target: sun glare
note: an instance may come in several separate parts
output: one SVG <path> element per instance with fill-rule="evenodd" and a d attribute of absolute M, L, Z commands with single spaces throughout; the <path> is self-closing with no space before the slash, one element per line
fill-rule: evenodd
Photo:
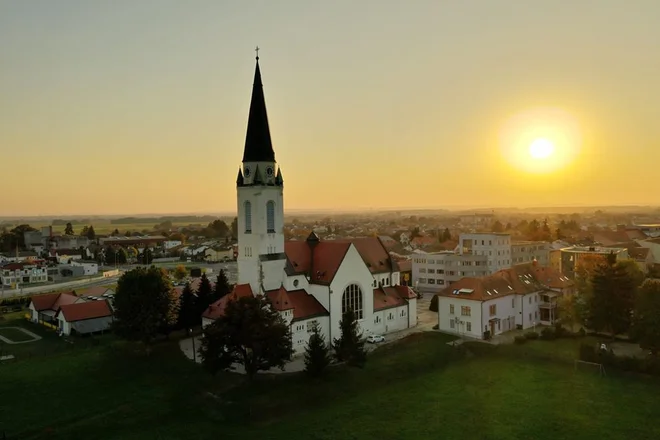
<path fill-rule="evenodd" d="M 502 126 L 499 137 L 499 143 L 502 155 L 509 164 L 520 171 L 539 174 L 556 172 L 570 165 L 579 153 L 581 145 L 581 134 L 576 120 L 569 114 L 562 110 L 554 108 L 536 108 L 513 115 Z"/>
<path fill-rule="evenodd" d="M 544 138 L 540 138 L 535 140 L 530 144 L 529 149 L 529 153 L 533 158 L 538 159 L 545 159 L 552 155 L 554 151 L 554 146 L 551 141 Z"/>

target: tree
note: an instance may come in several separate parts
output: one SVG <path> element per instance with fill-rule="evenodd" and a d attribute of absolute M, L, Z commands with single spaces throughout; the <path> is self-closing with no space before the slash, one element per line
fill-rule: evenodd
<path fill-rule="evenodd" d="M 200 324 L 201 315 L 198 312 L 198 308 L 196 302 L 196 298 L 189 283 L 186 284 L 179 298 L 178 323 L 179 327 L 186 329 L 186 333 L 191 328 Z"/>
<path fill-rule="evenodd" d="M 74 235 L 74 232 L 73 227 L 71 222 L 67 222 L 69 223 L 66 223 L 64 234 L 67 235 Z"/>
<path fill-rule="evenodd" d="M 234 217 L 230 226 L 231 231 L 231 235 L 233 239 L 237 239 L 238 235 L 238 224 L 237 217 Z"/>
<path fill-rule="evenodd" d="M 290 329 L 278 311 L 273 309 L 269 300 L 262 295 L 245 297 L 229 301 L 226 306 L 224 315 L 205 328 L 204 336 L 201 342 L 200 354 L 203 366 L 212 374 L 225 370 L 233 370 L 236 364 L 243 365 L 248 378 L 251 381 L 258 371 L 266 371 L 275 367 L 282 369 L 293 354 Z"/>
<path fill-rule="evenodd" d="M 575 324 L 583 324 L 581 318 L 582 316 L 579 308 L 578 299 L 575 295 L 565 294 L 557 299 L 557 308 L 559 320 L 562 324 L 570 327 L 571 331 L 574 331 Z"/>
<path fill-rule="evenodd" d="M 335 352 L 335 356 L 338 361 L 343 361 L 352 366 L 363 367 L 366 361 L 366 352 L 364 348 L 364 342 L 361 337 L 362 335 L 358 333 L 357 322 L 354 312 L 349 308 L 343 315 L 340 324 L 341 333 L 340 338 L 333 339 L 333 347 Z"/>
<path fill-rule="evenodd" d="M 592 293 L 588 303 L 588 327 L 598 332 L 605 331 L 614 336 L 628 331 L 631 324 L 631 316 L 636 288 L 633 277 L 628 273 L 625 267 L 615 263 L 615 256 L 611 254 L 605 263 L 600 264 L 596 269 L 591 282 Z"/>
<path fill-rule="evenodd" d="M 513 230 L 513 226 L 511 222 L 508 222 L 505 227 L 505 230 L 508 231 Z"/>
<path fill-rule="evenodd" d="M 324 337 L 318 324 L 314 323 L 313 325 L 311 334 L 306 346 L 304 358 L 305 364 L 305 372 L 313 377 L 318 377 L 322 375 L 326 368 L 331 362 L 331 357 L 329 352 L 329 348 L 326 343 Z"/>
<path fill-rule="evenodd" d="M 222 298 L 228 294 L 231 293 L 232 287 L 229 282 L 225 272 L 222 268 L 218 274 L 214 288 L 213 297 L 211 302 L 214 302 Z"/>
<path fill-rule="evenodd" d="M 624 259 L 616 262 L 616 264 L 625 270 L 627 274 L 631 277 L 636 290 L 641 286 L 644 281 L 646 277 L 643 271 L 639 267 L 637 263 L 632 259 Z"/>
<path fill-rule="evenodd" d="M 213 289 L 211 284 L 205 273 L 202 273 L 197 291 L 197 297 L 198 315 L 204 312 L 212 302 Z"/>
<path fill-rule="evenodd" d="M 86 237 L 88 233 L 89 228 L 88 226 L 84 226 L 81 231 L 80 234 L 81 237 Z"/>
<path fill-rule="evenodd" d="M 634 320 L 631 335 L 639 341 L 640 346 L 644 349 L 650 350 L 653 356 L 657 356 L 660 351 L 660 280 L 646 280 L 639 290 L 635 306 Z"/>
<path fill-rule="evenodd" d="M 165 327 L 169 327 L 176 322 L 177 314 L 177 302 L 175 298 L 174 290 L 165 272 L 158 268 L 152 267 L 147 269 L 141 267 L 124 273 L 118 282 L 114 300 L 114 329 L 119 336 L 129 340 L 141 340 L 147 347 L 159 331 Z"/>
<path fill-rule="evenodd" d="M 421 237 L 420 227 L 414 227 L 411 232 L 411 239 L 413 239 L 417 237 Z"/>
<path fill-rule="evenodd" d="M 207 229 L 209 232 L 208 236 L 213 237 L 219 237 L 223 238 L 230 234 L 230 229 L 224 221 L 220 219 L 216 219 L 207 225 Z"/>
<path fill-rule="evenodd" d="M 442 234 L 441 241 L 441 242 L 445 242 L 451 240 L 452 237 L 450 232 L 448 228 L 445 228 Z"/>
<path fill-rule="evenodd" d="M 500 233 L 504 231 L 504 227 L 502 223 L 498 220 L 497 220 L 492 224 L 491 231 L 495 233 Z"/>
<path fill-rule="evenodd" d="M 555 231 L 555 235 L 557 240 L 563 240 L 565 237 L 563 233 L 562 232 L 561 228 L 557 228 Z"/>
<path fill-rule="evenodd" d="M 148 265 L 152 263 L 153 261 L 153 251 L 150 247 L 145 247 L 142 252 L 138 256 L 138 262 L 141 264 Z"/>
<path fill-rule="evenodd" d="M 183 265 L 177 265 L 174 270 L 173 274 L 175 279 L 179 280 L 179 281 L 184 279 L 188 274 L 188 272 L 185 266 Z"/>
<path fill-rule="evenodd" d="M 93 225 L 90 225 L 87 231 L 87 238 L 90 240 L 95 240 L 96 237 Z"/>

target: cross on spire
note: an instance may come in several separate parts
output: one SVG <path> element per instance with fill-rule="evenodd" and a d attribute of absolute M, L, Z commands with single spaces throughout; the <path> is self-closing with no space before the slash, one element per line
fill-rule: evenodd
<path fill-rule="evenodd" d="M 257 45 L 255 49 L 256 55 L 256 59 L 258 62 L 259 58 L 259 51 L 260 49 Z"/>

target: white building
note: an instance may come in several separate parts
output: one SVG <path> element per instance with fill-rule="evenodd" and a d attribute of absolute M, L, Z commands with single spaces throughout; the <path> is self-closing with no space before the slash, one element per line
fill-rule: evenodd
<path fill-rule="evenodd" d="M 413 285 L 421 290 L 432 291 L 437 291 L 441 290 L 464 277 L 481 277 L 490 274 L 487 264 L 487 257 L 480 255 L 475 255 L 461 254 L 450 251 L 444 251 L 433 253 L 416 253 L 412 258 L 412 271 Z"/>
<path fill-rule="evenodd" d="M 536 260 L 540 266 L 550 266 L 550 256 L 551 244 L 547 242 L 529 241 L 516 241 L 511 244 L 511 260 L 512 264 L 530 263 Z"/>
<path fill-rule="evenodd" d="M 482 278 L 464 278 L 438 293 L 438 321 L 439 329 L 444 332 L 457 334 L 463 337 L 482 339 L 488 334 L 493 336 L 518 328 L 527 329 L 541 324 L 550 325 L 558 319 L 557 306 L 557 297 L 573 294 L 573 282 L 566 277 L 547 267 L 542 267 L 535 264 L 522 264 Z"/>
<path fill-rule="evenodd" d="M 487 257 L 487 264 L 488 270 L 492 273 L 511 266 L 511 236 L 507 233 L 468 233 L 460 235 L 459 240 L 458 253 L 462 255 L 471 255 Z"/>
<path fill-rule="evenodd" d="M 90 276 L 98 274 L 98 263 L 94 261 L 77 261 L 75 260 L 70 263 L 72 267 L 73 266 L 80 267 L 83 269 L 83 276 Z"/>
<path fill-rule="evenodd" d="M 52 294 L 37 295 L 32 297 L 28 308 L 30 312 L 30 320 L 35 323 L 44 324 L 56 329 L 61 333 L 67 335 L 74 334 L 85 334 L 105 331 L 109 329 L 113 320 L 112 310 L 108 301 L 103 299 L 88 301 L 69 293 L 50 293 Z"/>
<path fill-rule="evenodd" d="M 246 295 L 267 295 L 275 307 L 291 325 L 294 349 L 300 353 L 308 339 L 312 323 L 317 323 L 328 341 L 340 336 L 340 321 L 344 312 L 350 308 L 355 312 L 363 335 L 390 332 L 416 325 L 416 296 L 409 287 L 400 285 L 400 271 L 383 244 L 376 237 L 347 240 L 321 241 L 314 232 L 304 241 L 284 241 L 283 175 L 276 162 L 270 135 L 258 61 L 255 73 L 242 166 L 239 170 L 237 179 L 238 209 L 238 283 L 233 294 L 213 304 L 203 314 L 203 324 L 207 325 L 223 314 L 227 301 Z"/>
<path fill-rule="evenodd" d="M 166 251 L 176 247 L 182 245 L 182 241 L 178 240 L 167 240 L 163 242 L 163 249 L 166 250 Z"/>
<path fill-rule="evenodd" d="M 6 287 L 13 288 L 23 285 L 47 282 L 48 280 L 48 266 L 42 263 L 36 262 L 24 262 L 20 263 L 10 263 L 6 264 L 0 268 L 0 280 L 2 285 Z"/>

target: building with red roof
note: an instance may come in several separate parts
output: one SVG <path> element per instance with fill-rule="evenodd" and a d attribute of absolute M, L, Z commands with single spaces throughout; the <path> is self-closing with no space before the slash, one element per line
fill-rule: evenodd
<path fill-rule="evenodd" d="M 108 330 L 113 320 L 112 308 L 108 300 L 101 298 L 95 300 L 79 297 L 72 292 L 63 292 L 32 296 L 29 306 L 31 321 L 55 328 L 61 333 L 66 335 L 75 334 L 83 334 L 101 332 Z"/>
<path fill-rule="evenodd" d="M 499 334 L 518 328 L 528 329 L 537 325 L 550 325 L 556 322 L 559 317 L 557 301 L 561 296 L 574 294 L 574 282 L 553 268 L 541 266 L 534 262 L 513 266 L 483 277 L 464 277 L 437 293 L 438 323 L 440 331 L 457 334 L 467 337 L 480 339 Z"/>
<path fill-rule="evenodd" d="M 339 337 L 342 314 L 350 308 L 355 312 L 363 335 L 392 332 L 416 325 L 416 297 L 407 286 L 401 286 L 400 270 L 396 261 L 392 259 L 385 244 L 377 237 L 370 237 L 339 240 L 321 240 L 313 231 L 305 241 L 284 241 L 283 174 L 276 161 L 269 128 L 259 63 L 257 58 L 242 164 L 239 169 L 236 181 L 238 204 L 238 243 L 237 248 L 238 282 L 233 293 L 210 306 L 203 314 L 203 325 L 208 325 L 223 314 L 227 302 L 245 295 L 266 295 L 291 326 L 294 349 L 299 352 L 307 342 L 312 326 L 318 325 L 328 341 Z"/>

